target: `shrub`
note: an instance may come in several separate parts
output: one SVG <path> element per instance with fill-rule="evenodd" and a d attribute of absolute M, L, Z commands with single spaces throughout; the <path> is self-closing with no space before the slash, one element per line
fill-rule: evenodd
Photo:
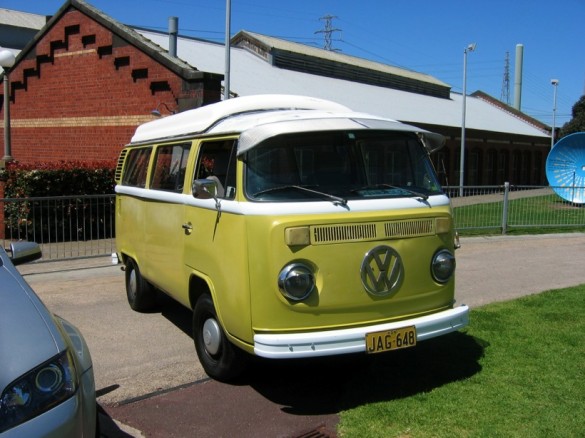
<path fill-rule="evenodd" d="M 5 169 L 0 170 L 0 180 L 5 182 L 4 197 L 10 199 L 27 199 L 22 201 L 11 201 L 5 203 L 4 217 L 7 236 L 39 241 L 43 242 L 73 240 L 101 237 L 112 237 L 110 232 L 105 233 L 98 230 L 113 230 L 112 223 L 104 224 L 104 218 L 114 217 L 103 212 L 107 209 L 113 211 L 113 202 L 105 207 L 103 202 L 96 206 L 93 200 L 70 198 L 85 195 L 105 195 L 114 193 L 114 180 L 115 162 L 106 162 L 61 161 L 52 163 L 22 164 L 17 162 L 9 162 Z M 62 200 L 57 199 L 52 203 L 30 199 L 30 198 L 67 197 Z M 94 236 L 97 231 L 100 235 Z"/>
<path fill-rule="evenodd" d="M 114 177 L 115 163 L 109 162 L 60 161 L 52 163 L 23 164 L 16 162 L 9 162 L 4 170 L 0 170 L 0 180 L 6 181 L 5 190 L 5 198 L 14 198 L 83 195 L 104 194 L 114 194 Z"/>

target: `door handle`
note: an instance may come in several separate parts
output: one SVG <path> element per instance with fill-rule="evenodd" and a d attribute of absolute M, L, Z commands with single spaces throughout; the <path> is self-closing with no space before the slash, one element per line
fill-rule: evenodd
<path fill-rule="evenodd" d="M 191 234 L 193 227 L 191 223 L 189 222 L 187 223 L 182 224 L 182 227 L 187 235 Z"/>

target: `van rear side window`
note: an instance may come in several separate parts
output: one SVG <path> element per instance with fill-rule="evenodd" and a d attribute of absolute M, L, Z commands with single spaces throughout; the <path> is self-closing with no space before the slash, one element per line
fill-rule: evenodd
<path fill-rule="evenodd" d="M 134 149 L 130 150 L 126 158 L 124 176 L 122 180 L 122 185 L 145 188 L 148 168 L 151 152 L 151 148 L 141 148 L 139 149 Z"/>
<path fill-rule="evenodd" d="M 185 172 L 189 155 L 190 144 L 183 144 L 181 145 L 168 145 L 157 148 L 155 161 L 150 188 L 157 190 L 161 190 L 177 192 L 182 192 L 184 186 Z"/>

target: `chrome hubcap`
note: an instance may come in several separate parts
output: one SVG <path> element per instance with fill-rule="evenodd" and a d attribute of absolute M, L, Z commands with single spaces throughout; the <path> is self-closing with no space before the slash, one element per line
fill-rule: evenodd
<path fill-rule="evenodd" d="M 221 339 L 221 329 L 218 323 L 215 319 L 210 318 L 205 321 L 202 332 L 204 345 L 209 354 L 214 355 L 218 353 L 220 347 Z"/>
<path fill-rule="evenodd" d="M 134 297 L 136 294 L 137 284 L 136 273 L 134 269 L 130 274 L 129 283 L 129 289 L 128 287 L 131 296 Z"/>

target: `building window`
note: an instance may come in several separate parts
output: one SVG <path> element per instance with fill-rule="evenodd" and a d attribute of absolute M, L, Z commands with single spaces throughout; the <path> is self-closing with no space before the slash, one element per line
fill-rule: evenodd
<path fill-rule="evenodd" d="M 487 183 L 490 185 L 494 185 L 498 184 L 498 177 L 497 162 L 498 154 L 495 149 L 490 149 L 487 153 L 487 165 L 488 179 Z"/>
<path fill-rule="evenodd" d="M 450 166 L 449 153 L 450 149 L 445 148 L 437 152 L 431 156 L 436 171 L 441 185 L 445 186 L 449 185 Z"/>
<path fill-rule="evenodd" d="M 509 174 L 510 176 L 509 167 L 509 162 L 510 160 L 509 155 L 509 151 L 505 150 L 501 150 L 498 154 L 497 173 L 497 184 L 503 184 L 509 180 Z"/>
<path fill-rule="evenodd" d="M 532 155 L 530 151 L 524 151 L 522 155 L 521 178 L 522 184 L 530 184 L 531 180 L 531 155 Z"/>
<path fill-rule="evenodd" d="M 467 164 L 467 185 L 477 185 L 481 184 L 481 173 L 482 155 L 482 151 L 476 148 L 471 150 L 469 154 L 469 160 Z"/>

